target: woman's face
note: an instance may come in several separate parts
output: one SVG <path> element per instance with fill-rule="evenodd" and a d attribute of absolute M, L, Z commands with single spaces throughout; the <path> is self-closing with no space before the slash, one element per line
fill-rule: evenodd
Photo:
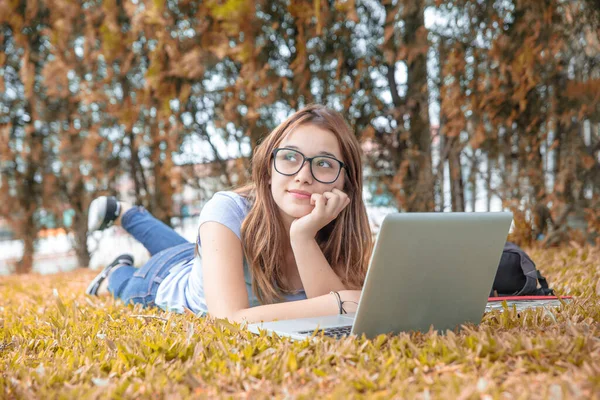
<path fill-rule="evenodd" d="M 275 168 L 275 163 L 271 161 L 271 176 L 270 183 L 272 196 L 279 209 L 281 216 L 288 225 L 294 220 L 309 214 L 314 208 L 310 201 L 310 195 L 314 193 L 322 194 L 326 192 L 330 192 L 335 188 L 343 191 L 345 180 L 345 169 L 342 168 L 337 179 L 332 183 L 322 183 L 315 179 L 311 173 L 309 162 L 307 160 L 302 167 L 296 174 L 289 176 L 279 173 Z M 310 124 L 305 124 L 298 127 L 283 139 L 277 148 L 291 148 L 298 151 L 308 158 L 323 155 L 333 157 L 340 161 L 345 162 L 342 156 L 339 143 L 336 137 L 332 132 Z M 331 164 L 326 163 L 327 159 L 322 159 L 326 162 L 318 163 L 324 167 L 338 168 L 339 164 L 333 160 Z M 313 169 L 315 173 L 319 176 L 317 170 Z M 292 159 L 289 153 L 286 157 Z M 280 161 L 278 157 L 278 166 Z"/>

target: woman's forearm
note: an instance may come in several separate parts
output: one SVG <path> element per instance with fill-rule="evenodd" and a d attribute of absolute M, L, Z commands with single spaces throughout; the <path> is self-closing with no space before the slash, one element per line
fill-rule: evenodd
<path fill-rule="evenodd" d="M 341 280 L 330 266 L 319 246 L 314 238 L 291 238 L 291 244 L 300 277 L 302 281 L 304 290 L 308 298 L 311 298 L 327 294 L 333 291 L 339 291 L 347 289 Z"/>
<path fill-rule="evenodd" d="M 273 304 L 254 307 L 240 310 L 227 317 L 229 319 L 236 322 L 241 322 L 245 321 L 249 323 L 278 320 L 304 318 L 339 314 L 339 306 L 337 298 L 332 294 L 325 295 L 303 300 Z M 344 304 L 345 312 L 354 312 L 360 295 L 360 291 L 355 290 L 339 291 L 341 300 L 349 303 Z"/>

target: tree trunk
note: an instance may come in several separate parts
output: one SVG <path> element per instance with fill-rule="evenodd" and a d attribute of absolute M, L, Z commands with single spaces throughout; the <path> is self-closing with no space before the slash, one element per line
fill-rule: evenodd
<path fill-rule="evenodd" d="M 130 130 L 125 134 L 129 137 L 130 159 L 130 171 L 134 184 L 134 189 L 135 203 L 139 205 L 148 206 L 146 199 L 148 194 L 148 190 L 143 169 L 139 160 L 139 156 L 137 146 L 135 143 L 135 136 L 132 130 Z"/>
<path fill-rule="evenodd" d="M 16 263 L 16 274 L 23 274 L 31 272 L 33 268 L 33 262 L 35 250 L 35 241 L 37 237 L 37 228 L 34 217 L 34 214 L 36 206 L 33 204 L 29 204 L 29 206 L 24 209 L 25 217 L 21 220 L 16 221 L 18 226 L 16 231 L 20 233 L 20 237 L 23 242 L 23 252 L 21 260 Z M 25 195 L 25 197 L 33 192 L 32 186 L 28 186 Z"/>
<path fill-rule="evenodd" d="M 71 228 L 73 233 L 73 246 L 75 249 L 79 267 L 87 268 L 89 266 L 90 258 L 89 251 L 87 245 L 87 206 L 84 182 L 80 182 L 76 189 L 74 199 L 76 200 L 71 204 L 75 212 Z"/>
<path fill-rule="evenodd" d="M 439 159 L 437 167 L 436 185 L 438 204 L 436 207 L 436 211 L 440 212 L 444 211 L 445 201 L 445 166 L 447 158 L 447 141 L 445 135 L 441 134 L 441 131 L 438 131 L 439 143 Z"/>
<path fill-rule="evenodd" d="M 410 120 L 410 140 L 413 153 L 409 160 L 410 164 L 408 171 L 404 178 L 403 186 L 408 199 L 407 204 L 407 211 L 431 211 L 435 209 L 434 194 L 434 183 L 432 171 L 431 148 L 431 133 L 429 121 L 427 66 L 427 50 L 429 46 L 424 25 L 424 1 L 418 0 L 413 7 L 407 6 L 408 10 L 405 14 L 405 43 L 411 53 L 407 61 L 407 109 Z M 402 121 L 397 121 L 401 125 Z"/>
<path fill-rule="evenodd" d="M 462 175 L 462 170 L 460 160 L 460 154 L 461 150 L 458 144 L 459 142 L 458 137 L 448 138 L 450 148 L 448 157 L 450 178 L 451 200 L 452 212 L 464 212 L 465 208 L 464 185 Z"/>
<path fill-rule="evenodd" d="M 470 172 L 469 177 L 469 183 L 471 187 L 472 192 L 471 197 L 471 211 L 474 212 L 476 208 L 477 194 L 477 174 L 479 166 L 479 161 L 476 154 L 476 150 L 473 149 L 473 152 Z"/>
<path fill-rule="evenodd" d="M 171 222 L 173 202 L 173 189 L 170 182 L 170 170 L 171 160 L 170 149 L 161 150 L 162 141 L 161 134 L 158 120 L 152 120 L 150 124 L 151 149 L 150 160 L 153 166 L 154 188 L 151 198 L 151 205 L 150 210 L 155 217 L 169 226 L 171 226 Z"/>
<path fill-rule="evenodd" d="M 34 247 L 35 239 L 35 234 L 29 234 L 23 237 L 23 254 L 21 260 L 17 262 L 15 272 L 18 274 L 25 274 L 31 272 L 33 268 L 33 257 L 35 249 Z"/>
<path fill-rule="evenodd" d="M 491 211 L 491 207 L 492 189 L 491 184 L 492 176 L 492 172 L 494 164 L 494 160 L 489 156 L 489 151 L 487 157 L 486 156 L 487 161 L 486 178 L 485 182 L 486 192 L 486 211 L 489 212 Z"/>

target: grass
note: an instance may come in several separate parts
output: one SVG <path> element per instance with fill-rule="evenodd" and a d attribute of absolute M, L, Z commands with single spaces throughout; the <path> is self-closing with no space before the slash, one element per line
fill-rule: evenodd
<path fill-rule="evenodd" d="M 389 398 L 535 399 L 600 398 L 600 248 L 574 248 L 530 251 L 531 256 L 560 294 L 576 296 L 576 300 L 555 309 L 536 309 L 518 313 L 510 309 L 485 314 L 481 325 L 464 327 L 459 333 L 404 333 L 393 337 L 382 335 L 371 341 L 353 337 L 338 341 L 324 337 L 316 341 L 292 342 L 283 338 L 253 335 L 236 324 L 187 315 L 179 315 L 127 306 L 109 299 L 90 298 L 81 293 L 95 272 L 84 270 L 48 276 L 34 275 L 0 277 L 0 398 L 46 399 L 51 398 L 210 398 L 214 397 L 289 398 L 346 398 L 350 397 Z"/>

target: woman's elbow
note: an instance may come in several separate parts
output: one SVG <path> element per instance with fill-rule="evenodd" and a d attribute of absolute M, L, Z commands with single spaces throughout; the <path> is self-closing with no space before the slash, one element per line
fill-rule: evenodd
<path fill-rule="evenodd" d="M 234 310 L 221 310 L 213 312 L 212 313 L 209 309 L 208 313 L 211 317 L 219 319 L 226 319 L 231 322 L 241 323 L 244 322 L 248 322 L 246 313 L 247 309 L 236 309 Z"/>

